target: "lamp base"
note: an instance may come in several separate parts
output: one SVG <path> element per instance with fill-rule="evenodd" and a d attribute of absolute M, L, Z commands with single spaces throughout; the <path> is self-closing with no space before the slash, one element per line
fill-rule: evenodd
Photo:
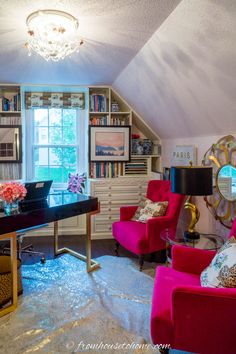
<path fill-rule="evenodd" d="M 197 240 L 200 238 L 200 234 L 199 233 L 195 231 L 193 232 L 185 231 L 184 234 L 184 238 L 186 241 L 190 240 L 188 241 Z"/>

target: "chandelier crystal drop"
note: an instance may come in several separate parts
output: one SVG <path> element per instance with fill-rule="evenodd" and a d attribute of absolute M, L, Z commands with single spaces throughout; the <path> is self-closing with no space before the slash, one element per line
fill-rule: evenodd
<path fill-rule="evenodd" d="M 73 16 L 65 12 L 56 10 L 40 10 L 35 12 L 34 12 L 27 17 L 26 22 L 28 29 L 28 34 L 29 36 L 28 41 L 25 45 L 28 50 L 29 55 L 31 55 L 32 51 L 37 53 L 43 57 L 46 60 L 58 61 L 75 52 L 79 52 L 79 47 L 84 43 L 78 36 L 78 20 Z"/>

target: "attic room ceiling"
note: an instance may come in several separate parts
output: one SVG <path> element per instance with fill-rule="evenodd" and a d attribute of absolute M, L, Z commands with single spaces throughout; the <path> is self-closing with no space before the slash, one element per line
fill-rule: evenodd
<path fill-rule="evenodd" d="M 0 59 L 0 82 L 5 83 L 59 84 L 91 85 L 100 84 L 112 84 L 120 73 L 135 56 L 157 29 L 177 6 L 180 0 L 62 0 L 39 1 L 25 0 L 14 0 L 8 1 L 0 0 L 0 42 L 1 46 Z M 42 58 L 34 53 L 30 58 L 24 44 L 27 40 L 27 29 L 25 21 L 29 14 L 40 9 L 49 9 L 47 8 L 65 11 L 79 19 L 79 32 L 84 41 L 84 45 L 80 48 L 80 53 L 76 53 L 60 62 L 47 62 Z"/>

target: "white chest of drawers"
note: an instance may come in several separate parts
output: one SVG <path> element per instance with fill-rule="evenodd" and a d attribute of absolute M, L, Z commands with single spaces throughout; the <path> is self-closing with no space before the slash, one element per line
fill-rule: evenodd
<path fill-rule="evenodd" d="M 92 218 L 92 236 L 95 238 L 112 238 L 112 222 L 119 220 L 120 212 L 120 207 L 124 205 L 137 205 L 142 197 L 146 195 L 147 184 L 150 179 L 151 178 L 143 177 L 124 178 L 120 177 L 121 178 L 103 179 L 90 180 L 90 192 L 89 192 L 92 196 L 97 197 L 100 203 L 100 213 L 96 215 Z"/>

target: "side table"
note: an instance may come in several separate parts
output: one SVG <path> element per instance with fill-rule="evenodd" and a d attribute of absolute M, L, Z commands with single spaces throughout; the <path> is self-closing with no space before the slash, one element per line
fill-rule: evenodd
<path fill-rule="evenodd" d="M 187 247 L 192 247 L 209 250 L 217 250 L 222 246 L 225 241 L 223 237 L 219 235 L 209 233 L 200 233 L 200 238 L 197 240 L 186 240 L 184 237 L 184 232 L 183 232 L 178 229 L 176 230 L 167 228 L 161 232 L 160 236 L 163 241 L 165 241 L 166 245 L 166 257 L 168 264 L 170 260 L 170 256 L 169 252 L 171 248 L 171 246 L 176 245 L 183 245 Z"/>

